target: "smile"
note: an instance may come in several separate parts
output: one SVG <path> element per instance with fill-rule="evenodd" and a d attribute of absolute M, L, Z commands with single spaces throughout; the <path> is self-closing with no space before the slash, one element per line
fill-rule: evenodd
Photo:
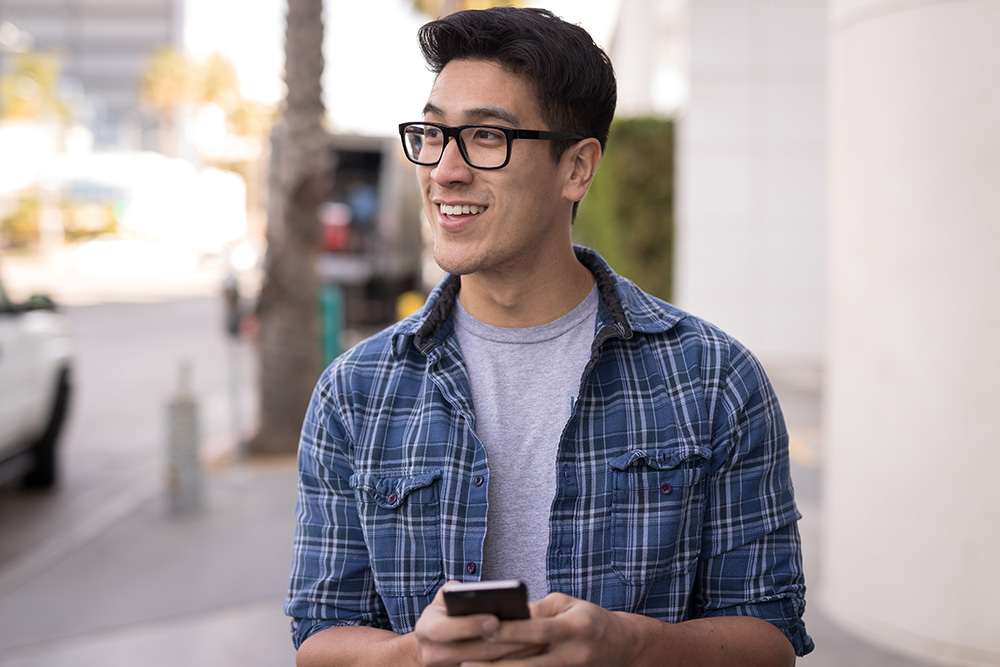
<path fill-rule="evenodd" d="M 442 215 L 453 217 L 463 215 L 476 215 L 487 210 L 486 206 L 463 204 L 450 205 L 446 204 L 440 204 L 439 207 Z"/>

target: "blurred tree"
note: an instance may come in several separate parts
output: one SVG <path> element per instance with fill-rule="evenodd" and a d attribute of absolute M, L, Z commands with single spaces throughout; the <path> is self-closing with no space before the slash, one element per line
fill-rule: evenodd
<path fill-rule="evenodd" d="M 328 192 L 331 168 L 328 136 L 323 126 L 324 110 L 321 81 L 324 66 L 322 0 L 287 0 L 285 83 L 287 91 L 278 124 L 273 129 L 265 277 L 258 303 L 260 372 L 260 429 L 247 445 L 251 455 L 295 453 L 303 419 L 321 364 L 317 261 L 319 257 L 319 225 L 316 212 Z"/>
<path fill-rule="evenodd" d="M 208 56 L 205 62 L 197 66 L 196 73 L 197 78 L 196 87 L 197 100 L 203 104 L 216 103 L 228 113 L 240 105 L 243 98 L 240 93 L 238 73 L 233 63 L 220 53 L 214 52 Z"/>
<path fill-rule="evenodd" d="M 141 96 L 158 116 L 160 127 L 160 151 L 167 155 L 176 155 L 179 147 L 178 117 L 184 106 L 191 104 L 198 98 L 197 89 L 198 75 L 196 66 L 183 55 L 171 47 L 162 47 L 153 52 L 143 76 L 141 87 Z"/>
<path fill-rule="evenodd" d="M 263 136 L 270 130 L 270 114 L 264 105 L 247 100 L 241 95 L 237 70 L 231 61 L 219 53 L 211 53 L 203 63 L 192 60 L 171 47 L 163 47 L 153 52 L 143 76 L 142 97 L 158 116 L 161 126 L 161 152 L 172 155 L 177 153 L 178 116 L 184 107 L 211 104 L 216 104 L 225 112 L 228 124 L 234 131 L 245 136 Z"/>
<path fill-rule="evenodd" d="M 272 128 L 275 114 L 271 106 L 258 101 L 245 98 L 241 96 L 237 100 L 235 106 L 227 112 L 228 123 L 232 131 L 241 136 L 252 137 L 260 137 L 268 135 Z"/>
<path fill-rule="evenodd" d="M 61 72 L 61 57 L 52 53 L 25 52 L 14 54 L 12 66 L 9 72 L 0 76 L 0 118 L 19 119 L 36 119 L 48 117 L 66 117 L 69 113 L 69 107 L 59 96 L 59 83 Z"/>
<path fill-rule="evenodd" d="M 612 124 L 607 149 L 591 188 L 581 203 L 574 227 L 575 240 L 600 252 L 618 272 L 636 282 L 648 292 L 666 300 L 672 299 L 673 243 L 674 123 L 670 118 L 648 117 L 615 118 Z"/>
<path fill-rule="evenodd" d="M 414 7 L 420 11 L 430 16 L 437 17 L 444 16 L 459 11 L 474 9 L 485 9 L 491 7 L 507 5 L 518 6 L 523 6 L 525 2 L 517 0 L 413 0 Z"/>
<path fill-rule="evenodd" d="M 0 214 L 0 248 L 7 249 L 26 249 L 37 243 L 38 235 L 39 201 L 37 195 L 26 195 L 18 198 L 14 203 L 14 208 L 5 214 Z"/>

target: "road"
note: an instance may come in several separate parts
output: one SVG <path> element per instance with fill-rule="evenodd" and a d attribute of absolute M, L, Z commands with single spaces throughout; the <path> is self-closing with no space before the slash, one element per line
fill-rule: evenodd
<path fill-rule="evenodd" d="M 247 346 L 224 335 L 221 299 L 202 297 L 150 302 L 112 303 L 65 307 L 73 328 L 76 351 L 73 398 L 67 430 L 62 441 L 61 483 L 53 493 L 25 493 L 14 483 L 0 488 L 0 594 L 38 572 L 130 511 L 139 503 L 164 492 L 167 407 L 177 390 L 181 364 L 190 364 L 193 392 L 198 404 L 204 458 L 210 462 L 233 450 L 237 437 L 236 419 L 243 421 L 247 433 L 254 413 L 253 351 Z"/>

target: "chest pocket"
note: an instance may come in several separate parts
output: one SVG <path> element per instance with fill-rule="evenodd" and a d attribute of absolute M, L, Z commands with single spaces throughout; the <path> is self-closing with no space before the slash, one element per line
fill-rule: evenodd
<path fill-rule="evenodd" d="M 674 452 L 664 456 L 662 452 L 648 452 L 639 450 L 630 452 L 615 459 L 609 464 L 612 489 L 612 542 L 613 566 L 617 574 L 628 584 L 645 585 L 689 569 L 699 557 L 701 525 L 704 508 L 704 495 L 701 484 L 707 461 L 707 453 L 697 450 Z"/>
<path fill-rule="evenodd" d="M 351 476 L 350 483 L 355 490 L 365 538 L 373 568 L 376 588 L 382 596 L 425 596 L 438 585 L 443 577 L 439 491 L 441 471 L 433 471 L 421 474 L 395 476 L 373 473 L 358 473 Z"/>

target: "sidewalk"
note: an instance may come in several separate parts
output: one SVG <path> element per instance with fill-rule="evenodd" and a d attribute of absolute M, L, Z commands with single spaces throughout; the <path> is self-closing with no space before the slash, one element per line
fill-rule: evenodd
<path fill-rule="evenodd" d="M 280 611 L 288 576 L 294 519 L 295 465 L 291 457 L 277 461 L 257 462 L 207 472 L 204 512 L 189 518 L 170 517 L 164 497 L 158 495 L 137 506 L 133 513 L 0 601 L 0 665 L 7 667 L 72 667 L 142 665 L 152 667 L 251 665 L 293 665 L 294 657 L 287 620 Z"/>
<path fill-rule="evenodd" d="M 207 470 L 205 508 L 199 516 L 183 519 L 169 517 L 164 498 L 159 494 L 135 507 L 130 514 L 0 600 L 0 666 L 5 667 L 175 667 L 179 666 L 240 667 L 291 665 L 295 663 L 287 622 L 281 611 L 291 554 L 295 476 L 294 460 L 289 458 Z M 818 649 L 798 663 L 810 667 L 852 666 L 903 667 L 921 664 L 883 651 L 837 629 L 824 618 L 816 593 L 823 586 L 817 561 L 819 532 L 819 390 L 813 377 L 777 374 L 774 381 L 786 409 L 793 438 L 799 440 L 794 467 L 801 509 L 810 597 L 806 620 Z"/>

